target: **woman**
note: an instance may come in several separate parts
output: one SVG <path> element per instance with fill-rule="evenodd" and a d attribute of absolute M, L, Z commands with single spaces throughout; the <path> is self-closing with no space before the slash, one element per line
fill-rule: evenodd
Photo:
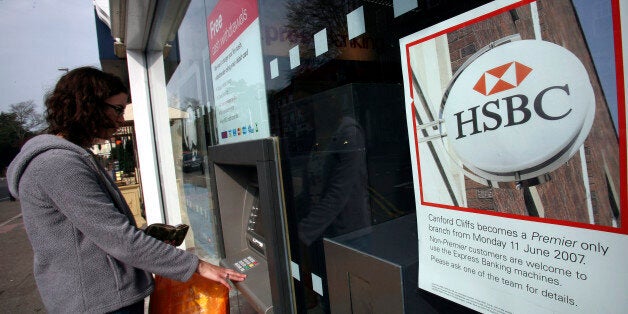
<path fill-rule="evenodd" d="M 105 313 L 109 312 L 128 313 L 143 313 L 143 301 L 153 290 L 152 272 L 179 281 L 187 281 L 194 272 L 229 287 L 228 280 L 243 281 L 246 275 L 201 261 L 195 255 L 164 243 L 144 234 L 135 224 L 132 214 L 119 190 L 88 148 L 101 139 L 108 139 L 124 121 L 123 115 L 128 97 L 127 90 L 119 78 L 90 67 L 84 67 L 70 71 L 60 79 L 46 101 L 46 118 L 49 125 L 48 134 L 37 136 L 27 142 L 9 167 L 7 175 L 11 193 L 20 199 L 25 227 L 34 252 L 34 274 L 43 302 L 50 313 Z"/>

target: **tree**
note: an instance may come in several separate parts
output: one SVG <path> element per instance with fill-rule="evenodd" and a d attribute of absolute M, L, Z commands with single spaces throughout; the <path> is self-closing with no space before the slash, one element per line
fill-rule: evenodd
<path fill-rule="evenodd" d="M 0 151 L 2 152 L 0 155 L 0 172 L 4 177 L 4 172 L 7 166 L 19 151 L 20 145 L 18 138 L 18 133 L 24 133 L 25 131 L 21 129 L 21 125 L 15 120 L 15 114 L 0 112 Z"/>
<path fill-rule="evenodd" d="M 127 139 L 124 141 L 122 141 L 114 147 L 111 148 L 110 155 L 110 159 L 119 161 L 119 170 L 123 171 L 126 173 L 130 173 L 135 171 L 136 164 L 134 152 L 133 139 Z"/>
<path fill-rule="evenodd" d="M 3 154 L 0 154 L 0 174 L 4 175 L 5 169 L 18 152 L 23 143 L 32 135 L 42 130 L 45 125 L 43 116 L 35 110 L 35 106 L 34 101 L 30 100 L 10 105 L 10 109 L 8 113 L 0 112 L 0 150 Z"/>
<path fill-rule="evenodd" d="M 32 99 L 27 101 L 25 101 L 10 105 L 10 113 L 14 114 L 15 120 L 19 125 L 20 127 L 15 130 L 17 134 L 19 142 L 21 143 L 25 140 L 28 133 L 37 133 L 43 128 L 44 124 L 44 120 L 42 114 L 38 113 L 35 109 L 35 105 Z"/>

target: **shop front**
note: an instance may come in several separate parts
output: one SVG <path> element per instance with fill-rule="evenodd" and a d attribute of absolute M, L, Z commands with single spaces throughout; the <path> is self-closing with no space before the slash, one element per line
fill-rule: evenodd
<path fill-rule="evenodd" d="M 556 0 L 522 1 L 402 1 L 193 0 L 189 1 L 110 1 L 107 11 L 116 60 L 102 65 L 128 77 L 133 104 L 136 145 L 147 222 L 188 223 L 192 231 L 185 245 L 203 258 L 250 273 L 253 280 L 236 285 L 242 298 L 260 313 L 429 313 L 589 312 L 600 307 L 613 314 L 626 308 L 627 275 L 618 265 L 628 254 L 628 224 L 623 213 L 627 205 L 626 120 L 622 28 L 625 8 L 617 0 L 583 1 Z M 174 109 L 178 119 L 169 118 Z"/>

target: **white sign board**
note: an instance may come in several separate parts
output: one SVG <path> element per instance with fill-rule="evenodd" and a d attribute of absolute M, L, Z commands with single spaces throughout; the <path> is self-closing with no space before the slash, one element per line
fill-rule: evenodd
<path fill-rule="evenodd" d="M 535 177 L 556 169 L 573 155 L 584 141 L 592 125 L 595 109 L 595 96 L 586 69 L 574 54 L 559 45 L 539 40 L 516 40 L 495 47 L 483 53 L 468 66 L 460 69 L 461 73 L 451 82 L 440 117 L 444 123 L 443 132 L 460 160 L 477 174 L 491 180 L 506 181 L 517 174 L 521 180 Z"/>
<path fill-rule="evenodd" d="M 624 214 L 628 206 L 625 95 L 620 91 L 617 104 L 606 103 L 592 57 L 573 9 L 568 10 L 556 1 L 503 1 L 496 1 L 401 39 L 402 68 L 417 213 L 419 256 L 419 287 L 475 310 L 488 313 L 625 313 L 628 308 L 628 270 L 623 266 L 628 254 L 628 220 Z M 625 73 L 620 36 L 608 36 L 615 46 L 615 79 L 622 81 Z M 616 25 L 610 32 L 626 25 L 616 0 L 601 1 L 612 7 Z M 618 136 L 609 113 L 612 105 L 620 111 Z M 572 6 L 570 1 L 560 1 L 563 5 Z"/>
<path fill-rule="evenodd" d="M 268 137 L 270 133 L 269 129 L 267 103 L 265 90 L 258 6 L 256 0 L 222 0 L 216 6 L 207 19 L 211 66 L 217 125 L 220 144 L 244 141 Z"/>

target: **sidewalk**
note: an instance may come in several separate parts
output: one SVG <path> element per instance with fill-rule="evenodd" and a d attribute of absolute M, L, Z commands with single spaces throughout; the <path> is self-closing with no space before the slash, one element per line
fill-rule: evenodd
<path fill-rule="evenodd" d="M 11 202 L 6 200 L 0 202 L 0 313 L 45 313 L 45 309 L 38 293 L 36 285 L 32 274 L 33 256 L 32 250 L 26 234 L 22 220 L 19 202 Z"/>
<path fill-rule="evenodd" d="M 33 258 L 32 250 L 25 231 L 21 215 L 20 203 L 3 200 L 0 204 L 0 314 L 7 313 L 42 313 L 46 312 L 40 297 L 32 274 Z M 230 313 L 249 314 L 254 313 L 252 307 L 238 294 L 233 292 L 230 301 Z"/>

